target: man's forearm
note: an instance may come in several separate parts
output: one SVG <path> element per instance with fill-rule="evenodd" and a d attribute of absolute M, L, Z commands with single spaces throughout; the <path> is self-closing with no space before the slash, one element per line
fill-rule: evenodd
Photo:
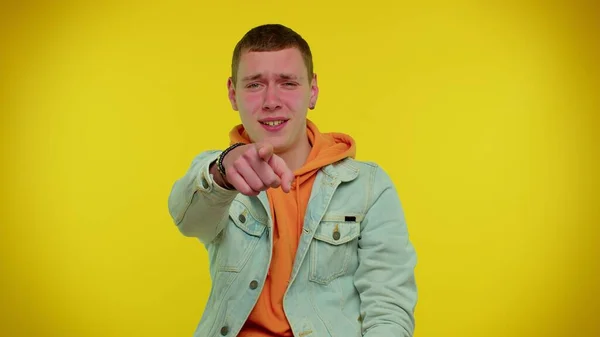
<path fill-rule="evenodd" d="M 204 243 L 211 242 L 224 226 L 227 221 L 229 206 L 238 193 L 234 190 L 225 189 L 221 184 L 226 184 L 212 163 L 216 160 L 217 151 L 203 153 L 195 158 L 185 175 L 174 183 L 169 198 L 169 211 L 175 223 L 182 234 L 186 236 L 197 237 Z M 214 174 L 210 172 L 216 170 Z"/>
<path fill-rule="evenodd" d="M 209 173 L 212 175 L 214 182 L 224 189 L 233 190 L 234 188 L 218 170 L 216 161 L 214 161 L 210 164 L 209 169 Z"/>

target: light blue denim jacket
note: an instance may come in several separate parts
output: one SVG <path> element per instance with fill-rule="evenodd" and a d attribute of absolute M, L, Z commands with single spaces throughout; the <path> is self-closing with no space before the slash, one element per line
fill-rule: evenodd
<path fill-rule="evenodd" d="M 414 271 L 416 264 L 416 253 L 410 241 L 401 204 L 395 188 L 389 176 L 376 164 L 349 158 L 323 168 L 318 172 L 309 201 L 292 273 L 284 299 L 284 310 L 295 337 L 391 337 L 412 336 L 415 324 L 414 317 L 417 295 Z M 262 192 L 256 197 L 249 197 L 237 192 L 224 189 L 215 183 L 209 171 L 209 166 L 221 151 L 207 151 L 198 155 L 185 175 L 174 183 L 168 201 L 169 211 L 180 232 L 185 236 L 198 238 L 208 251 L 212 284 L 210 295 L 194 337 L 237 336 L 257 301 L 268 272 L 272 251 L 272 221 L 266 192 Z"/>

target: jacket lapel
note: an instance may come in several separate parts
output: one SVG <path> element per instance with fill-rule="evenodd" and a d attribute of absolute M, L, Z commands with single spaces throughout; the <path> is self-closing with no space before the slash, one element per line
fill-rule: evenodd
<path fill-rule="evenodd" d="M 349 158 L 344 160 L 324 167 L 317 173 L 307 207 L 306 213 L 304 217 L 303 231 L 299 243 L 290 282 L 291 285 L 305 257 L 316 230 L 327 209 L 334 194 L 340 184 L 354 180 L 358 175 L 359 169 L 351 163 Z"/>

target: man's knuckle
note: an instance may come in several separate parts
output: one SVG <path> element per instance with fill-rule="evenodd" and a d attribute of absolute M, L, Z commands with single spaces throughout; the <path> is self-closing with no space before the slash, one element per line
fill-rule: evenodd
<path fill-rule="evenodd" d="M 244 166 L 245 160 L 241 157 L 238 158 L 234 160 L 236 161 L 233 162 L 233 166 L 238 169 L 239 169 Z"/>

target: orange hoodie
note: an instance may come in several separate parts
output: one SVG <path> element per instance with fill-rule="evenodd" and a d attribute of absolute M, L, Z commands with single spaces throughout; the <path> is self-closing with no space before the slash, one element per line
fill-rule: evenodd
<path fill-rule="evenodd" d="M 267 337 L 294 336 L 284 312 L 283 305 L 283 298 L 286 291 L 293 267 L 295 256 L 302 230 L 306 208 L 312 189 L 313 182 L 319 169 L 325 166 L 348 157 L 354 158 L 356 153 L 356 146 L 354 141 L 350 136 L 339 133 L 320 133 L 316 125 L 307 119 L 307 135 L 312 148 L 305 164 L 294 172 L 295 179 L 293 183 L 291 192 L 287 194 L 280 188 L 267 190 L 267 195 L 270 201 L 273 224 L 273 251 L 272 260 L 264 287 L 253 310 L 238 337 Z M 249 143 L 249 137 L 241 124 L 231 129 L 230 140 L 232 144 L 238 142 Z"/>

